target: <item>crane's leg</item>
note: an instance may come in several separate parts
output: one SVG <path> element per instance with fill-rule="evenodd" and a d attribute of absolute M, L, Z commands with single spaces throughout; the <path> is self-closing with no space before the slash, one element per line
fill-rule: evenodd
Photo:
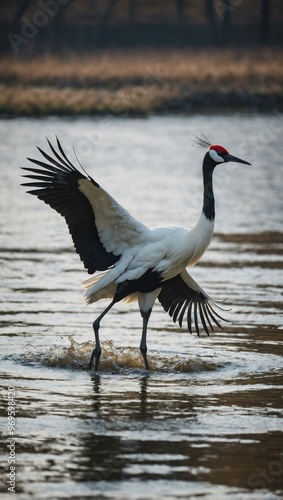
<path fill-rule="evenodd" d="M 144 361 L 146 370 L 149 370 L 149 367 L 147 357 L 147 345 L 146 341 L 147 331 L 148 322 L 151 314 L 152 308 L 157 297 L 160 292 L 161 288 L 159 288 L 152 291 L 153 292 L 141 293 L 138 296 L 138 298 L 140 311 L 143 319 L 143 327 L 141 340 L 140 345 L 140 350 L 143 356 Z"/>
<path fill-rule="evenodd" d="M 149 319 L 152 309 L 148 309 L 150 310 L 144 311 L 141 310 L 141 314 L 143 319 L 143 327 L 141 340 L 140 345 L 140 350 L 142 354 L 144 360 L 145 366 L 146 369 L 149 370 L 149 367 L 147 357 L 147 346 L 146 339 L 147 331 L 147 327 Z"/>
<path fill-rule="evenodd" d="M 92 368 L 94 359 L 95 359 L 95 371 L 99 370 L 98 369 L 99 361 L 101 353 L 101 348 L 100 344 L 99 333 L 100 321 L 117 301 L 114 298 L 112 301 L 107 307 L 93 323 L 94 334 L 95 336 L 96 345 L 93 351 L 89 362 L 88 367 L 90 369 Z"/>

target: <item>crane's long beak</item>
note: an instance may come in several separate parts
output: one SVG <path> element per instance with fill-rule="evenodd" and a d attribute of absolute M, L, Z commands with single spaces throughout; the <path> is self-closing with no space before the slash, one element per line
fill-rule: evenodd
<path fill-rule="evenodd" d="M 226 162 L 230 161 L 244 164 L 251 165 L 250 163 L 246 161 L 234 156 L 230 154 L 226 154 L 228 155 L 223 156 L 223 157 L 225 161 Z"/>

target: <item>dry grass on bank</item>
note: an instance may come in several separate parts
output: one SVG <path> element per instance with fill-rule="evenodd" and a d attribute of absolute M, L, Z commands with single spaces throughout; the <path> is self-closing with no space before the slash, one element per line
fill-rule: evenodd
<path fill-rule="evenodd" d="M 73 55 L 62 58 L 47 56 L 36 59 L 3 59 L 0 63 L 0 113 L 25 114 L 112 113 L 130 112 L 143 113 L 158 111 L 174 110 L 174 105 L 181 110 L 182 106 L 193 107 L 196 101 L 202 108 L 213 103 L 214 96 L 218 105 L 229 106 L 229 101 L 242 102 L 247 106 L 256 104 L 255 97 L 264 96 L 265 104 L 270 96 L 273 104 L 282 99 L 283 91 L 283 51 L 269 49 L 262 51 L 237 51 L 233 50 L 197 51 L 158 51 L 102 52 L 80 57 Z"/>

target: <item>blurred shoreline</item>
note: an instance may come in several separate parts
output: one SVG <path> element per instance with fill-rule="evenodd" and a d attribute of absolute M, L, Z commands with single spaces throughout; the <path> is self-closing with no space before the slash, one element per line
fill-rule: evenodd
<path fill-rule="evenodd" d="M 103 51 L 92 54 L 79 56 L 71 53 L 59 58 L 49 55 L 38 58 L 3 58 L 0 62 L 0 112 L 1 116 L 96 115 L 141 116 L 160 113 L 184 113 L 226 111 L 258 111 L 267 112 L 275 109 L 279 111 L 283 109 L 283 52 L 272 48 L 261 50 L 201 50 L 197 51 L 177 50 L 164 51 L 160 50 L 140 51 Z"/>

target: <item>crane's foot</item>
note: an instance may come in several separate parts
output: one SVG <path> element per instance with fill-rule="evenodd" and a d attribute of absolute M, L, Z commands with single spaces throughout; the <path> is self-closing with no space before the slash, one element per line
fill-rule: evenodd
<path fill-rule="evenodd" d="M 93 362 L 95 358 L 95 371 L 99 370 L 98 369 L 99 361 L 101 354 L 101 349 L 99 349 L 96 347 L 95 347 L 92 353 L 90 360 L 88 364 L 88 369 L 91 370 L 93 366 Z"/>

